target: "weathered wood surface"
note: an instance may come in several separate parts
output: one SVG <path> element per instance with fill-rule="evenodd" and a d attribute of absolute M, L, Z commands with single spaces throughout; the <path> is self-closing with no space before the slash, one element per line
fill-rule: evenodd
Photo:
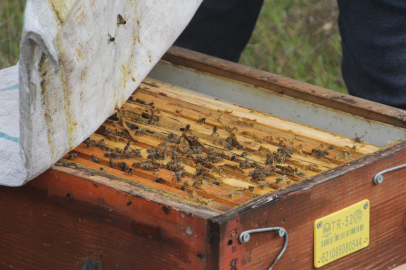
<path fill-rule="evenodd" d="M 252 199 L 274 191 L 282 187 L 302 180 L 379 149 L 375 146 L 366 143 L 259 112 L 203 96 L 151 79 L 145 79 L 129 100 L 92 135 L 72 152 L 77 155 L 79 159 L 70 158 L 72 162 L 112 175 L 158 190 L 165 191 L 168 196 L 182 200 L 186 204 L 199 204 L 221 213 L 225 212 Z M 168 165 L 175 159 L 180 162 L 174 169 Z M 151 157 L 156 150 L 161 154 L 157 157 Z M 198 138 L 198 142 L 188 143 L 192 138 Z M 206 157 L 207 164 L 197 160 Z M 320 156 L 313 151 L 327 152 Z M 175 172 L 181 172 L 183 176 L 178 178 Z M 126 169 L 119 168 L 124 161 Z M 139 157 L 130 151 L 138 151 Z M 243 166 L 249 163 L 250 167 Z M 152 170 L 153 163 L 156 167 Z"/>
<path fill-rule="evenodd" d="M 230 118 L 233 120 L 245 119 L 252 120 L 253 127 L 251 131 L 258 129 L 259 134 L 266 132 L 277 137 L 296 138 L 306 142 L 312 143 L 317 145 L 323 142 L 327 145 L 330 144 L 340 147 L 353 146 L 355 142 L 350 138 L 311 127 L 287 120 L 251 109 L 223 102 L 223 101 L 197 95 L 194 93 L 183 91 L 177 87 L 151 79 L 146 78 L 145 83 L 153 83 L 156 87 L 150 87 L 149 84 L 141 84 L 141 89 L 140 93 L 134 96 L 150 100 L 161 105 L 164 110 L 169 111 L 173 113 L 175 109 L 183 110 L 180 115 L 195 121 L 200 118 L 209 115 L 209 121 L 212 125 L 216 125 L 221 129 L 221 125 L 218 120 L 219 116 L 223 115 L 225 122 L 229 124 L 226 119 Z M 371 153 L 379 148 L 369 144 L 359 145 L 358 143 L 356 151 L 362 154 Z"/>
<path fill-rule="evenodd" d="M 291 165 L 312 163 L 317 165 L 313 171 L 302 170 L 308 179 L 276 191 L 272 188 L 261 190 L 255 181 L 244 182 L 245 173 L 231 171 L 224 167 L 224 172 L 234 176 L 223 179 L 220 185 L 207 185 L 204 190 L 193 189 L 202 199 L 214 199 L 209 208 L 199 203 L 177 183 L 173 181 L 171 172 L 161 170 L 156 173 L 135 168 L 133 175 L 109 167 L 108 160 L 100 149 L 83 144 L 74 150 L 78 158 L 48 171 L 21 188 L 0 187 L 0 268 L 31 269 L 79 269 L 85 260 L 93 259 L 107 269 L 267 269 L 281 249 L 283 241 L 275 232 L 252 234 L 250 242 L 243 244 L 238 243 L 238 236 L 245 230 L 275 226 L 285 227 L 289 234 L 289 244 L 286 252 L 273 269 L 313 269 L 313 224 L 315 220 L 365 199 L 371 202 L 370 246 L 327 265 L 324 269 L 387 269 L 406 262 L 406 196 L 404 186 L 406 182 L 405 169 L 385 174 L 384 183 L 377 186 L 372 183 L 373 175 L 383 169 L 406 163 L 406 141 L 389 149 L 343 164 L 348 161 L 377 150 L 374 146 L 357 144 L 357 149 L 349 150 L 353 158 L 342 160 L 326 157 L 327 161 L 294 153 Z M 255 136 L 237 134 L 238 140 L 247 146 L 252 160 L 261 160 L 254 153 L 265 142 L 271 151 L 276 151 L 280 139 L 293 139 L 304 144 L 304 152 L 309 152 L 324 142 L 343 148 L 350 148 L 355 145 L 351 138 L 336 137 L 330 133 L 305 127 L 251 110 L 182 92 L 166 84 L 146 79 L 134 97 L 153 103 L 162 110 L 158 115 L 174 126 L 173 132 L 180 135 L 179 127 L 191 123 L 192 135 L 201 136 L 206 146 L 213 147 L 210 137 L 214 125 L 219 128 L 219 135 L 225 138 L 228 134 L 223 125 L 234 125 L 236 121 L 250 119 Z M 277 92 L 405 128 L 403 111 L 339 94 L 268 73 L 256 71 L 214 58 L 196 58 L 196 54 L 186 55 L 174 48 L 164 57 L 176 63 L 256 85 Z M 145 156 L 147 147 L 157 147 L 160 142 L 155 136 L 136 136 L 133 146 L 142 150 Z M 150 112 L 147 107 L 129 101 L 121 110 L 124 114 L 132 110 Z M 250 186 L 255 188 L 233 197 L 222 196 L 226 190 L 246 188 Z M 135 122 L 141 127 L 157 133 L 162 132 L 162 126 Z M 99 141 L 106 129 L 115 123 L 107 121 L 105 125 L 90 138 Z M 111 146 L 123 148 L 127 142 L 106 141 Z M 195 173 L 195 167 L 186 164 L 184 172 Z M 271 134 L 275 140 L 255 141 Z M 91 161 L 91 154 L 97 154 L 100 164 Z M 207 117 L 205 125 L 197 124 L 197 119 Z M 222 165 L 234 165 L 230 160 L 224 160 Z M 162 183 L 154 182 L 155 177 L 163 177 Z M 274 123 L 280 123 L 280 128 L 273 127 Z M 240 131 L 250 131 L 245 126 Z M 232 150 L 238 155 L 243 151 Z"/>
<path fill-rule="evenodd" d="M 278 75 L 256 69 L 239 64 L 203 54 L 175 46 L 172 46 L 161 59 L 173 64 L 193 69 L 199 72 L 204 72 L 246 83 L 284 95 L 303 100 L 362 117 L 396 126 L 406 128 L 406 114 L 404 110 L 337 92 L 313 85 L 298 81 Z"/>
<path fill-rule="evenodd" d="M 261 197 L 218 217 L 212 218 L 211 224 L 212 236 L 211 242 L 219 246 L 211 248 L 216 252 L 209 268 L 214 269 L 267 269 L 280 251 L 283 241 L 275 232 L 252 234 L 249 242 L 245 244 L 238 243 L 238 237 L 243 231 L 252 229 L 277 226 L 284 227 L 289 235 L 289 244 L 285 254 L 273 269 L 313 269 L 313 225 L 315 220 L 344 208 L 365 199 L 369 199 L 371 204 L 370 237 L 370 243 L 368 247 L 330 263 L 322 268 L 329 269 L 390 269 L 406 262 L 406 222 L 406 178 L 405 169 L 397 170 L 384 175 L 384 182 L 379 185 L 373 184 L 373 176 L 382 170 L 406 163 L 406 141 L 390 148 L 380 151 L 367 157 L 336 168 L 334 172 L 327 172 L 301 183 L 290 186 L 284 191 L 276 191 L 273 196 Z"/>
<path fill-rule="evenodd" d="M 99 262 L 104 269 L 206 269 L 206 244 L 204 240 L 207 234 L 205 219 L 169 206 L 121 191 L 118 187 L 114 188 L 85 179 L 86 177 L 77 170 L 69 173 L 63 171 L 50 169 L 24 186 L 16 188 L 0 186 L 0 269 L 80 269 L 85 260 L 93 259 Z M 73 199 L 67 200 L 68 192 Z M 200 215 L 208 217 L 208 213 Z"/>

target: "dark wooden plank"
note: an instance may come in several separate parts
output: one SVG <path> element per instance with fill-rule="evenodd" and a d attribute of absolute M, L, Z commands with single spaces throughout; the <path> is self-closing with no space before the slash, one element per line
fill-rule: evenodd
<path fill-rule="evenodd" d="M 302 183 L 293 185 L 285 191 L 277 191 L 275 197 L 270 196 L 258 199 L 216 218 L 212 218 L 212 222 L 217 223 L 219 227 L 220 239 L 219 247 L 220 253 L 220 269 L 233 269 L 232 264 L 236 262 L 237 269 L 267 269 L 281 249 L 284 240 L 272 232 L 255 234 L 251 235 L 251 240 L 245 244 L 239 244 L 238 237 L 242 231 L 251 229 L 278 226 L 284 227 L 289 232 L 289 245 L 286 252 L 273 269 L 313 269 L 313 225 L 315 220 L 349 206 L 364 199 L 369 199 L 371 203 L 371 223 L 370 243 L 368 247 L 329 264 L 327 269 L 387 269 L 406 262 L 406 236 L 405 225 L 406 201 L 406 168 L 385 174 L 384 182 L 379 185 L 373 184 L 372 178 L 379 171 L 406 163 L 406 141 L 389 149 L 383 150 L 348 164 L 339 167 L 333 172 L 327 172 Z"/>
<path fill-rule="evenodd" d="M 199 71 L 208 73 L 246 83 L 269 90 L 274 92 L 328 107 L 363 117 L 369 119 L 401 127 L 406 127 L 406 112 L 400 109 L 348 95 L 284 77 L 274 74 L 210 56 L 178 47 L 172 46 L 162 59 L 173 64 L 191 68 Z"/>
<path fill-rule="evenodd" d="M 189 213 L 126 193 L 117 189 L 99 184 L 70 173 L 54 170 L 49 170 L 21 188 L 0 187 L 0 269 L 8 268 L 19 269 L 80 269 L 80 265 L 87 259 L 93 259 L 101 263 L 104 269 L 206 269 L 206 256 L 200 254 L 206 254 L 206 220 Z M 71 200 L 66 199 L 68 192 L 72 196 Z"/>

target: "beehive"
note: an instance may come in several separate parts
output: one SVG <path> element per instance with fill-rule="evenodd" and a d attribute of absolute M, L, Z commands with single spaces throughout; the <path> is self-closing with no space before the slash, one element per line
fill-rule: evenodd
<path fill-rule="evenodd" d="M 64 166 L 73 166 L 77 163 L 94 169 L 93 174 L 110 175 L 143 185 L 162 192 L 172 199 L 188 204 L 203 206 L 220 213 L 225 212 L 252 199 L 285 187 L 380 149 L 363 141 L 356 134 L 351 138 L 331 133 L 253 110 L 230 104 L 210 98 L 152 79 L 145 79 L 122 108 L 118 109 L 96 132 L 61 161 Z"/>
<path fill-rule="evenodd" d="M 406 262 L 406 235 L 405 226 L 406 196 L 404 166 L 406 162 L 406 142 L 398 139 L 406 136 L 406 111 L 350 96 L 179 48 L 173 46 L 148 76 L 158 80 L 146 79 L 134 93 L 129 101 L 113 115 L 87 140 L 44 173 L 20 188 L 0 187 L 0 240 L 0 260 L 2 264 L 21 269 L 81 269 L 91 266 L 100 269 L 270 269 L 314 269 L 315 225 L 318 220 L 368 199 L 370 213 L 369 246 L 322 266 L 328 269 L 389 269 Z M 252 233 L 249 242 L 241 242 L 240 237 L 253 229 L 261 233 Z M 374 184 L 374 177 L 380 174 L 385 177 L 382 184 Z M 284 229 L 286 238 L 271 230 L 276 227 Z M 284 244 L 288 244 L 285 252 L 280 256 Z M 239 104 L 235 105 L 221 101 L 216 98 Z M 270 113 L 265 114 L 246 107 Z"/>

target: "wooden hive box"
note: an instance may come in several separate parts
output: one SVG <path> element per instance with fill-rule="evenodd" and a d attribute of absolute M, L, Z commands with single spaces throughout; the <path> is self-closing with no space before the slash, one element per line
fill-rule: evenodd
<path fill-rule="evenodd" d="M 0 187 L 1 246 L 0 261 L 2 265 L 22 269 L 266 269 L 274 264 L 274 269 L 314 269 L 314 221 L 366 199 L 370 214 L 368 246 L 322 267 L 329 269 L 357 268 L 386 269 L 404 263 L 406 253 L 404 168 L 385 173 L 382 184 L 375 184 L 373 178 L 378 172 L 406 163 L 405 142 L 397 139 L 405 136 L 405 111 L 359 99 L 174 47 L 166 54 L 161 62 L 134 92 L 131 98 L 88 139 L 40 176 L 20 188 Z M 272 231 L 251 234 L 250 240 L 244 244 L 239 238 L 244 231 L 269 228 L 283 228 L 283 237 Z M 280 260 L 276 259 L 286 242 L 287 247 Z"/>

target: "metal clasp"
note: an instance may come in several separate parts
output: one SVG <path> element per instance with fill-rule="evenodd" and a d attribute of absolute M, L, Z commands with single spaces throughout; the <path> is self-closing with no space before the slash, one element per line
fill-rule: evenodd
<path fill-rule="evenodd" d="M 377 184 L 381 184 L 383 182 L 384 178 L 382 174 L 396 170 L 406 167 L 406 164 L 402 164 L 404 165 L 401 165 L 388 169 L 382 171 L 376 174 L 375 175 L 373 179 L 374 183 Z"/>
<path fill-rule="evenodd" d="M 278 232 L 280 237 L 284 237 L 285 238 L 283 247 L 282 249 L 268 270 L 272 270 L 272 268 L 273 268 L 284 253 L 287 247 L 288 243 L 288 234 L 286 230 L 284 228 L 280 227 L 268 227 L 270 228 L 266 228 L 249 230 L 242 232 L 239 237 L 239 241 L 243 244 L 248 242 L 250 239 L 250 235 L 251 233 L 255 233 L 271 231 L 276 231 Z"/>

